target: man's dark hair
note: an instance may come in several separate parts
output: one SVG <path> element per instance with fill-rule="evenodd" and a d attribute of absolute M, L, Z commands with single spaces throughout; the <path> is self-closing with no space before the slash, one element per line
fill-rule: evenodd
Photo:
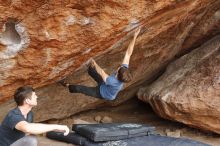
<path fill-rule="evenodd" d="M 130 82 L 132 80 L 132 76 L 130 70 L 128 68 L 124 67 L 120 67 L 119 71 L 118 69 L 118 73 L 117 77 L 119 81 L 124 82 Z"/>
<path fill-rule="evenodd" d="M 22 106 L 24 104 L 24 100 L 27 98 L 30 98 L 32 96 L 32 92 L 34 92 L 34 89 L 32 87 L 28 86 L 21 86 L 23 87 L 19 87 L 16 91 L 14 95 L 14 99 L 17 105 L 18 106 Z"/>

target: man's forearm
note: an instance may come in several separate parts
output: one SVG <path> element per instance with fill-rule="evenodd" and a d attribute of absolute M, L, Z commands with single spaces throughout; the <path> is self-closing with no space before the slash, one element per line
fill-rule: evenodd
<path fill-rule="evenodd" d="M 33 123 L 29 123 L 26 128 L 26 132 L 30 134 L 40 134 L 55 130 L 57 130 L 57 125 L 53 124 L 47 124 Z"/>
<path fill-rule="evenodd" d="M 25 121 L 20 121 L 22 122 L 17 123 L 15 127 L 18 130 L 23 132 L 27 134 L 40 134 L 45 133 L 47 132 L 56 130 L 57 131 L 64 132 L 64 135 L 67 135 L 69 132 L 69 128 L 65 125 L 48 124 L 34 123 L 29 123 Z"/>

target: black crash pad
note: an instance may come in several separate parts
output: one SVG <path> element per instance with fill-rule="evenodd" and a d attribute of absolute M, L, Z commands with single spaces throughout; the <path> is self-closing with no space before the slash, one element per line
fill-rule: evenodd
<path fill-rule="evenodd" d="M 125 139 L 129 138 L 142 136 L 154 134 L 155 128 L 155 127 L 150 126 L 143 124 L 125 123 L 108 123 L 106 124 L 81 124 L 73 125 L 73 131 L 91 140 L 96 142 L 105 141 L 118 140 Z"/>
<path fill-rule="evenodd" d="M 64 133 L 52 131 L 51 132 L 47 132 L 46 134 L 46 138 L 47 136 L 50 140 L 51 139 L 55 140 L 69 143 L 77 145 L 84 145 L 85 141 L 87 141 L 87 139 L 73 132 L 71 132 L 66 136 L 64 136 Z"/>
<path fill-rule="evenodd" d="M 82 146 L 209 146 L 211 145 L 205 144 L 200 142 L 187 139 L 179 138 L 175 138 L 163 136 L 153 135 L 149 135 L 151 136 L 146 136 L 138 137 L 127 139 L 114 141 L 102 142 L 98 142 L 86 141 L 84 145 Z"/>

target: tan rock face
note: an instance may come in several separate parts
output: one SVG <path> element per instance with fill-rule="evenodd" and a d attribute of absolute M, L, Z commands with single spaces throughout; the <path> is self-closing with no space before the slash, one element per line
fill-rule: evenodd
<path fill-rule="evenodd" d="M 31 85 L 38 89 L 37 94 L 41 97 L 39 100 L 39 105 L 35 110 L 36 114 L 35 119 L 40 121 L 55 118 L 62 118 L 84 110 L 98 107 L 103 101 L 94 99 L 80 94 L 71 94 L 64 88 L 56 84 L 52 84 L 68 74 L 68 82 L 92 86 L 96 85 L 88 76 L 84 65 L 91 56 L 109 73 L 115 70 L 122 60 L 126 49 L 131 38 L 132 30 L 140 25 L 143 27 L 140 35 L 137 41 L 134 52 L 131 59 L 130 68 L 132 70 L 134 77 L 133 81 L 125 85 L 125 89 L 121 92 L 117 101 L 113 103 L 109 102 L 106 104 L 115 105 L 135 95 L 138 89 L 141 84 L 146 84 L 158 75 L 159 71 L 163 68 L 177 56 L 204 42 L 210 37 L 214 36 L 219 33 L 220 13 L 220 0 L 188 0 L 182 1 L 166 0 L 160 1 L 132 0 L 128 2 L 124 0 L 118 1 L 79 1 L 74 0 L 60 1 L 48 1 L 44 0 L 28 1 L 17 0 L 15 1 L 0 1 L 0 26 L 1 30 L 0 45 L 0 102 L 2 103 L 0 107 L 0 119 L 13 106 L 12 96 L 16 88 L 23 85 Z M 7 18 L 17 18 L 12 21 Z"/>
<path fill-rule="evenodd" d="M 213 131 L 220 134 L 220 66 L 220 36 L 217 36 L 202 46 L 193 51 L 174 62 L 169 65 L 165 73 L 156 81 L 151 85 L 145 88 L 139 90 L 138 94 L 139 98 L 146 102 L 148 102 L 159 115 L 164 118 L 178 121 L 187 124 L 191 126 L 200 128 L 206 130 Z"/>

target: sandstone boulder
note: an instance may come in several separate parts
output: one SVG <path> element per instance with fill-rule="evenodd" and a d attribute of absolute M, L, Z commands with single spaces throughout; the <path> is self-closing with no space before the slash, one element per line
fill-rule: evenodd
<path fill-rule="evenodd" d="M 212 131 L 220 134 L 220 36 L 217 36 L 208 42 L 172 63 L 168 67 L 165 73 L 158 79 L 149 86 L 145 88 L 140 89 L 138 93 L 138 97 L 151 105 L 156 113 L 162 117 L 168 119 L 181 122 L 188 125 L 209 131 Z"/>

